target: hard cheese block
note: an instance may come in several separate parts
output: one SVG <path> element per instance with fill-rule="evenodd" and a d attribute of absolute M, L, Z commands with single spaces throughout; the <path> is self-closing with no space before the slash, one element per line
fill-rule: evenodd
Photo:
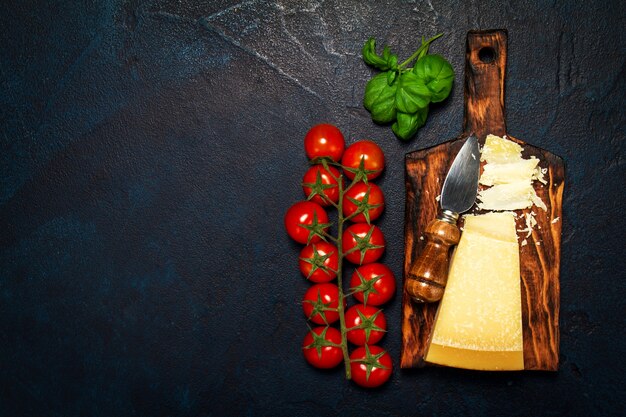
<path fill-rule="evenodd" d="M 447 286 L 437 313 L 429 347 L 425 357 L 426 362 L 455 367 L 479 370 L 524 370 L 521 301 L 519 252 L 515 224 L 513 213 L 504 212 L 465 217 L 463 232 L 451 263 Z"/>

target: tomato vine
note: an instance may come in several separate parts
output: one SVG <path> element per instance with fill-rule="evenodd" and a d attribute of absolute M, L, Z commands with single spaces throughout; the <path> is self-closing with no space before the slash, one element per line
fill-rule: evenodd
<path fill-rule="evenodd" d="M 301 273 L 314 284 L 306 293 L 303 300 L 304 314 L 310 322 L 329 328 L 338 321 L 340 339 L 338 343 L 334 331 L 323 331 L 319 326 L 309 331 L 302 346 L 305 359 L 314 367 L 329 368 L 338 365 L 336 358 L 340 348 L 346 379 L 353 379 L 357 384 L 369 387 L 381 385 L 390 377 L 392 365 L 388 353 L 381 348 L 370 343 L 370 335 L 375 334 L 374 342 L 378 342 L 386 330 L 386 321 L 382 310 L 367 306 L 368 293 L 378 294 L 375 283 L 386 274 L 385 280 L 380 280 L 389 288 L 380 290 L 390 295 L 396 290 L 392 272 L 381 264 L 375 264 L 384 251 L 385 243 L 382 231 L 371 223 L 380 216 L 384 205 L 383 191 L 371 181 L 379 176 L 384 168 L 384 153 L 373 141 L 357 141 L 345 149 L 342 133 L 333 125 L 323 124 L 312 127 L 305 137 L 305 150 L 312 166 L 303 179 L 302 186 L 307 199 L 290 206 L 285 217 L 285 226 L 289 235 L 296 241 L 308 245 L 301 251 L 300 266 Z M 343 275 L 347 261 L 356 266 L 379 265 L 384 275 L 374 276 L 369 286 L 362 281 L 345 291 Z M 332 235 L 325 208 L 337 209 L 336 235 Z M 357 293 L 356 304 L 351 307 L 350 324 L 346 318 L 348 296 Z M 354 378 L 353 371 L 361 372 L 362 367 L 367 373 Z M 353 345 L 357 346 L 351 355 L 349 348 Z M 367 363 L 367 368 L 357 365 Z M 349 184 L 343 183 L 347 177 Z M 358 349 L 363 344 L 366 349 Z M 331 283 L 336 278 L 336 285 Z"/>

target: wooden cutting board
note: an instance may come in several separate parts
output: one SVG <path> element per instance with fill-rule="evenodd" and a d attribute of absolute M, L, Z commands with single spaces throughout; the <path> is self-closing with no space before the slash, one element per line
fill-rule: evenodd
<path fill-rule="evenodd" d="M 405 247 L 404 276 L 425 242 L 420 238 L 426 225 L 436 217 L 438 209 L 437 197 L 452 162 L 468 135 L 473 132 L 477 135 L 482 147 L 487 134 L 504 135 L 523 146 L 523 157 L 535 156 L 540 159 L 539 166 L 547 169 L 545 176 L 548 184 L 535 186 L 536 192 L 548 207 L 547 212 L 537 207 L 517 211 L 518 214 L 534 211 L 537 222 L 525 246 L 520 246 L 522 309 L 524 353 L 524 369 L 557 371 L 559 358 L 559 276 L 562 211 L 562 197 L 564 186 L 564 166 L 561 158 L 549 152 L 526 143 L 509 135 L 506 130 L 504 96 L 507 49 L 507 30 L 484 31 L 470 31 L 467 36 L 465 79 L 464 88 L 465 108 L 463 132 L 458 138 L 433 147 L 408 153 L 405 160 L 406 203 L 405 210 Z M 423 358 L 433 325 L 438 303 L 420 304 L 413 302 L 404 288 L 402 300 L 402 341 L 401 368 L 421 367 L 425 365 Z M 518 216 L 517 230 L 526 228 L 523 216 Z M 533 114 L 527 114 L 528 123 L 533 123 Z M 481 213 L 475 207 L 469 212 Z"/>

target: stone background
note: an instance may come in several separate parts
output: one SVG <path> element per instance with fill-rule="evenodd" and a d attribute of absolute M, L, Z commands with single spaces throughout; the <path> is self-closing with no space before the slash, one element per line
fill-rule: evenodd
<path fill-rule="evenodd" d="M 294 1 L 217 1 L 165 0 L 35 1 L 5 3 L 0 14 L 0 416 L 471 416 L 624 416 L 625 329 L 624 194 L 625 7 L 620 1 Z M 387 170 L 379 182 L 387 197 L 387 211 L 378 223 L 390 243 L 383 259 L 400 281 L 403 257 L 404 153 L 456 137 L 461 131 L 463 112 L 462 75 L 467 30 L 508 28 L 507 119 L 510 134 L 564 157 L 566 164 L 561 282 L 561 366 L 558 373 L 480 373 L 451 369 L 395 370 L 391 382 L 378 390 L 366 391 L 344 380 L 341 369 L 322 373 L 305 364 L 299 349 L 307 328 L 298 302 L 308 285 L 297 269 L 298 246 L 286 236 L 281 222 L 286 208 L 303 197 L 299 183 L 307 165 L 302 143 L 305 132 L 317 122 L 331 122 L 342 128 L 348 143 L 365 138 L 377 141 L 386 153 Z M 365 83 L 374 72 L 361 61 L 360 48 L 369 35 L 407 58 L 422 38 L 445 32 L 430 50 L 448 57 L 457 72 L 454 90 L 446 103 L 432 108 L 428 121 L 412 142 L 399 142 L 388 127 L 375 126 L 361 104 Z M 390 329 L 383 343 L 398 364 L 400 349 L 400 296 L 385 309 Z"/>

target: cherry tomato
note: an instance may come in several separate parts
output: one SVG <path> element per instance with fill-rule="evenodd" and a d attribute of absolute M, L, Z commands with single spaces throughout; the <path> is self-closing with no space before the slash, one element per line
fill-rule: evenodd
<path fill-rule="evenodd" d="M 284 219 L 284 225 L 289 236 L 297 242 L 303 244 L 319 242 L 322 238 L 316 232 L 320 233 L 328 228 L 328 216 L 324 208 L 316 203 L 305 201 L 295 203 L 289 208 Z M 301 226 L 307 225 L 309 228 Z"/>
<path fill-rule="evenodd" d="M 364 223 L 356 223 L 351 225 L 343 232 L 342 239 L 342 248 L 345 258 L 352 263 L 360 265 L 371 263 L 377 261 L 383 255 L 385 247 L 385 241 L 383 233 L 377 226 Z"/>
<path fill-rule="evenodd" d="M 299 268 L 303 275 L 313 282 L 319 283 L 332 281 L 336 276 L 336 272 L 338 268 L 338 250 L 335 245 L 321 240 L 320 242 L 307 245 L 301 250 L 300 255 Z"/>
<path fill-rule="evenodd" d="M 364 168 L 368 171 L 373 171 L 367 173 L 367 179 L 370 180 L 379 176 L 382 172 L 385 166 L 384 154 L 381 148 L 374 142 L 367 140 L 361 140 L 350 145 L 345 151 L 342 158 L 341 164 L 345 167 L 353 169 L 358 169 L 363 158 L 364 164 Z M 352 171 L 344 169 L 346 177 L 353 180 L 356 174 Z"/>
<path fill-rule="evenodd" d="M 362 206 L 362 212 L 349 219 L 354 222 L 368 222 L 379 218 L 383 211 L 385 202 L 383 192 L 376 184 L 370 183 L 366 184 L 362 182 L 358 182 L 351 187 L 344 195 L 342 206 L 344 217 L 348 217 L 358 211 Z M 358 203 L 353 202 L 356 200 Z M 367 194 L 367 200 L 365 198 Z"/>
<path fill-rule="evenodd" d="M 390 377 L 392 373 L 393 365 L 390 355 L 383 349 L 376 345 L 365 345 L 354 350 L 350 355 L 352 380 L 356 383 L 361 386 L 370 388 L 377 387 L 385 383 Z"/>
<path fill-rule="evenodd" d="M 341 347 L 336 345 L 340 345 L 342 340 L 340 331 L 335 328 L 326 326 L 322 326 L 314 328 L 308 332 L 303 341 L 302 346 L 303 353 L 305 358 L 308 363 L 317 368 L 328 369 L 333 368 L 340 364 L 343 359 L 343 355 Z"/>
<path fill-rule="evenodd" d="M 362 304 L 358 304 L 351 307 L 346 311 L 345 316 L 347 330 L 347 340 L 356 345 L 375 344 L 379 342 L 385 334 L 387 327 L 386 319 L 381 309 L 371 306 L 366 306 Z"/>
<path fill-rule="evenodd" d="M 328 157 L 337 162 L 341 159 L 345 146 L 344 136 L 338 128 L 330 124 L 319 124 L 312 127 L 307 133 L 304 140 L 305 151 L 308 158 L 313 159 L 319 157 Z"/>
<path fill-rule="evenodd" d="M 311 286 L 306 292 L 302 302 L 303 310 L 306 317 L 313 322 L 317 324 L 331 324 L 339 319 L 339 315 L 337 311 L 330 311 L 326 309 L 337 309 L 338 305 L 339 294 L 337 285 L 329 283 L 319 283 Z"/>
<path fill-rule="evenodd" d="M 328 206 L 333 202 L 337 203 L 339 198 L 339 191 L 337 178 L 339 178 L 340 174 L 339 170 L 331 166 L 330 165 L 328 171 L 320 164 L 309 167 L 302 180 L 302 185 L 305 195 L 308 198 L 315 191 L 315 195 L 308 200 L 317 203 L 323 206 Z M 324 194 L 326 198 L 322 197 Z"/>
<path fill-rule="evenodd" d="M 376 306 L 381 305 L 390 301 L 394 294 L 396 289 L 396 283 L 394 274 L 388 267 L 380 263 L 372 263 L 358 267 L 351 276 L 350 286 L 354 293 L 355 299 L 367 305 L 372 305 Z"/>

